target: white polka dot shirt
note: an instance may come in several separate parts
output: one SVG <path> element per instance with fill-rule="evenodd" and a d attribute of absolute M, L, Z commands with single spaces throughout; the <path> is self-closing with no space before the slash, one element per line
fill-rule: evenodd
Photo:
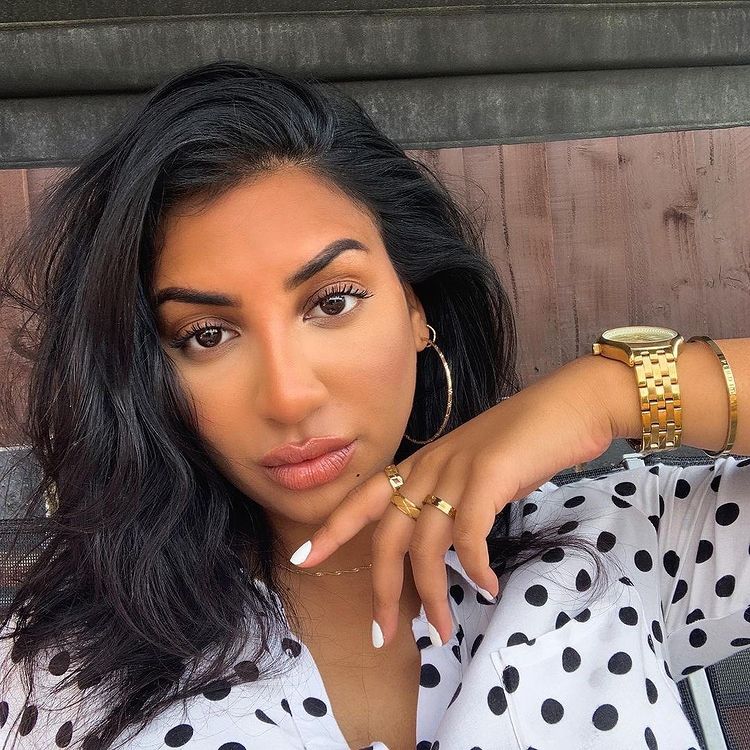
<path fill-rule="evenodd" d="M 642 465 L 561 486 L 548 482 L 512 507 L 513 534 L 553 526 L 561 545 L 501 576 L 499 602 L 486 601 L 466 574 L 454 550 L 447 551 L 448 600 L 458 627 L 442 648 L 431 645 L 424 608 L 411 624 L 422 662 L 418 704 L 416 750 L 576 750 L 696 749 L 700 746 L 683 709 L 675 681 L 750 646 L 750 460 L 729 456 L 701 466 Z M 276 646 L 279 658 L 294 661 L 293 671 L 276 680 L 259 680 L 249 661 L 236 665 L 248 678 L 241 686 L 221 686 L 165 711 L 123 745 L 130 750 L 152 750 L 182 747 L 188 750 L 348 750 L 320 675 L 306 646 L 292 632 Z M 21 747 L 50 748 L 73 746 L 76 739 L 76 723 L 51 710 L 41 694 L 26 702 L 20 689 L 0 695 L 0 747 L 11 728 L 21 722 Z M 595 545 L 605 570 L 598 578 L 590 555 L 565 547 L 566 534 L 584 536 Z M 39 677 L 49 688 L 69 667 L 65 652 L 50 656 L 49 672 Z M 368 747 L 374 750 L 405 750 L 388 747 L 375 736 Z"/>

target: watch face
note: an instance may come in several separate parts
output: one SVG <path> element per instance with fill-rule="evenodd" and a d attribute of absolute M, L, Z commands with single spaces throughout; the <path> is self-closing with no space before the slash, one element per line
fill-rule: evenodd
<path fill-rule="evenodd" d="M 676 336 L 677 332 L 671 329 L 661 327 L 649 326 L 630 326 L 606 330 L 602 335 L 602 338 L 627 344 L 638 344 L 663 342 L 668 342 Z"/>

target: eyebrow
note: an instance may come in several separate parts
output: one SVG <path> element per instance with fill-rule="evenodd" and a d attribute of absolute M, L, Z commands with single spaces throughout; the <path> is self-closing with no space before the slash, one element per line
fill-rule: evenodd
<path fill-rule="evenodd" d="M 319 273 L 342 253 L 348 250 L 360 250 L 368 253 L 368 247 L 357 240 L 349 238 L 342 238 L 332 242 L 285 280 L 283 287 L 289 293 Z M 157 307 L 170 300 L 191 304 L 196 304 L 233 307 L 240 307 L 241 303 L 238 297 L 219 293 L 202 291 L 183 287 L 168 287 L 159 291 L 155 298 Z"/>

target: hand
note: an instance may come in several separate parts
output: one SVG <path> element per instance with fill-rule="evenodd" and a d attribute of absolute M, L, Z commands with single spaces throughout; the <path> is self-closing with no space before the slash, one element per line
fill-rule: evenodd
<path fill-rule="evenodd" d="M 373 616 L 382 629 L 385 646 L 396 634 L 403 581 L 404 556 L 408 551 L 414 578 L 427 617 L 445 644 L 452 634 L 453 622 L 447 599 L 447 578 L 444 555 L 452 544 L 465 571 L 477 585 L 495 596 L 499 593 L 497 577 L 490 567 L 486 539 L 497 515 L 508 502 L 523 498 L 563 469 L 597 458 L 613 441 L 612 421 L 590 376 L 586 356 L 569 363 L 424 446 L 397 465 L 405 483 L 399 491 L 420 508 L 425 495 L 433 493 L 457 508 L 454 520 L 436 508 L 425 506 L 417 519 L 410 518 L 391 503 L 392 489 L 382 469 L 349 492 L 313 536 L 311 552 L 300 568 L 317 565 L 367 525 L 377 521 L 372 540 Z"/>

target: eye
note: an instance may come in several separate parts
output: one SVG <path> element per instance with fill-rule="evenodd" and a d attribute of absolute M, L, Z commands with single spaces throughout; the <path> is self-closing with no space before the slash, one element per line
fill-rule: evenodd
<path fill-rule="evenodd" d="M 200 349 L 208 349 L 217 347 L 222 341 L 224 333 L 230 333 L 230 330 L 220 323 L 212 321 L 205 321 L 194 324 L 184 332 L 168 343 L 170 347 L 178 349 L 195 349 L 188 345 L 194 340 Z"/>
<path fill-rule="evenodd" d="M 355 287 L 352 283 L 346 284 L 339 284 L 325 289 L 318 293 L 313 299 L 311 303 L 311 308 L 320 307 L 324 314 L 320 316 L 309 316 L 314 318 L 337 317 L 341 317 L 351 311 L 356 305 L 346 309 L 346 298 L 349 297 L 365 299 L 373 296 L 368 290 Z"/>

